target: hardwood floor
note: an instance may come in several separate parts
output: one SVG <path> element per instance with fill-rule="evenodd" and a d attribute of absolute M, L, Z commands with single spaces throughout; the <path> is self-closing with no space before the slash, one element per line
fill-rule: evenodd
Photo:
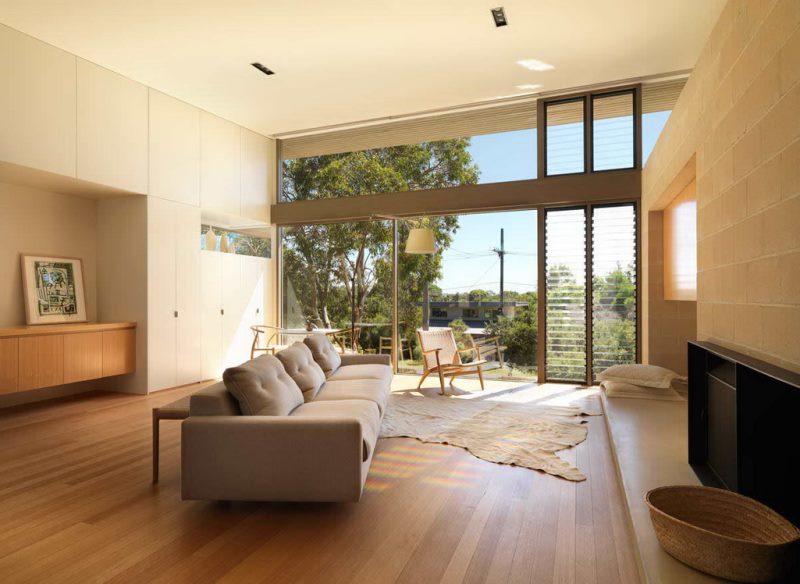
<path fill-rule="evenodd" d="M 199 389 L 197 385 L 144 396 L 97 393 L 0 411 L 0 582 L 99 582 L 364 582 L 521 582 L 598 583 L 639 582 L 631 535 L 602 417 L 591 417 L 588 441 L 561 454 L 576 463 L 589 479 L 579 484 L 525 469 L 479 461 L 461 449 L 404 439 L 381 440 L 360 504 L 265 504 L 185 502 L 180 500 L 179 422 L 161 422 L 161 483 L 151 485 L 151 409 Z M 513 387 L 492 382 L 486 391 L 518 397 Z M 568 389 L 548 387 L 556 398 L 571 399 L 577 395 Z M 598 398 L 583 391 L 585 407 L 600 409 Z M 398 388 L 410 382 L 398 377 Z"/>

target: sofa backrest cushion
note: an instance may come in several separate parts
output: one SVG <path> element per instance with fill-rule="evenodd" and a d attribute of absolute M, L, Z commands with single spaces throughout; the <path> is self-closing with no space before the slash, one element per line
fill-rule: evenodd
<path fill-rule="evenodd" d="M 280 361 L 272 355 L 262 355 L 239 366 L 225 370 L 223 380 L 226 387 L 237 399 L 244 415 L 271 415 L 278 416 L 287 415 L 304 402 L 302 392 L 296 383 L 286 372 Z"/>
<path fill-rule="evenodd" d="M 305 402 L 313 401 L 326 378 L 324 372 L 314 359 L 310 349 L 303 342 L 297 342 L 277 353 L 276 357 L 281 361 L 287 374 L 296 382 L 302 392 Z"/>
<path fill-rule="evenodd" d="M 324 372 L 327 378 L 341 366 L 341 357 L 328 337 L 322 334 L 314 334 L 305 338 L 304 342 L 310 349 L 314 359 Z"/>

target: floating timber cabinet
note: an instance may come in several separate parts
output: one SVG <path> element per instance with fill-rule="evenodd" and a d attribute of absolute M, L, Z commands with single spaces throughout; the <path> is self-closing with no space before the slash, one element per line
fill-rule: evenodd
<path fill-rule="evenodd" d="M 0 329 L 0 393 L 17 392 L 135 372 L 136 323 L 69 323 L 71 324 L 16 327 Z"/>

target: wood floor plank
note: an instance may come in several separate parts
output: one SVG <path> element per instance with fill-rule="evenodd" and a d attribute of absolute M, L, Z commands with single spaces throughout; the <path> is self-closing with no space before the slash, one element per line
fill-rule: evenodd
<path fill-rule="evenodd" d="M 574 483 L 534 471 L 484 462 L 460 449 L 408 439 L 380 440 L 362 501 L 356 504 L 217 503 L 180 500 L 180 421 L 164 421 L 161 427 L 161 481 L 156 485 L 150 484 L 151 409 L 198 390 L 196 385 L 144 396 L 94 393 L 0 410 L 0 582 L 137 583 L 287 582 L 332 583 L 525 582 L 599 584 L 638 581 L 631 536 L 602 419 L 590 418 L 587 442 L 559 454 L 587 474 L 586 482 Z M 561 387 L 542 388 L 491 381 L 480 398 L 495 396 L 518 398 L 537 391 L 535 399 L 576 397 L 597 410 L 596 397 Z M 401 391 L 415 384 L 415 377 L 396 382 Z M 472 391 L 475 382 L 464 379 L 458 385 Z"/>

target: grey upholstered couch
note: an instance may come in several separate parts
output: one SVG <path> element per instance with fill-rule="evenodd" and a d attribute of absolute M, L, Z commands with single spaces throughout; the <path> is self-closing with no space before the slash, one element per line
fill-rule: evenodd
<path fill-rule="evenodd" d="M 182 423 L 182 495 L 184 499 L 283 501 L 359 501 L 375 448 L 392 378 L 388 355 L 339 355 L 324 335 L 313 335 L 301 343 L 296 343 L 274 356 L 264 355 L 225 371 L 222 381 L 191 395 L 190 417 Z"/>

